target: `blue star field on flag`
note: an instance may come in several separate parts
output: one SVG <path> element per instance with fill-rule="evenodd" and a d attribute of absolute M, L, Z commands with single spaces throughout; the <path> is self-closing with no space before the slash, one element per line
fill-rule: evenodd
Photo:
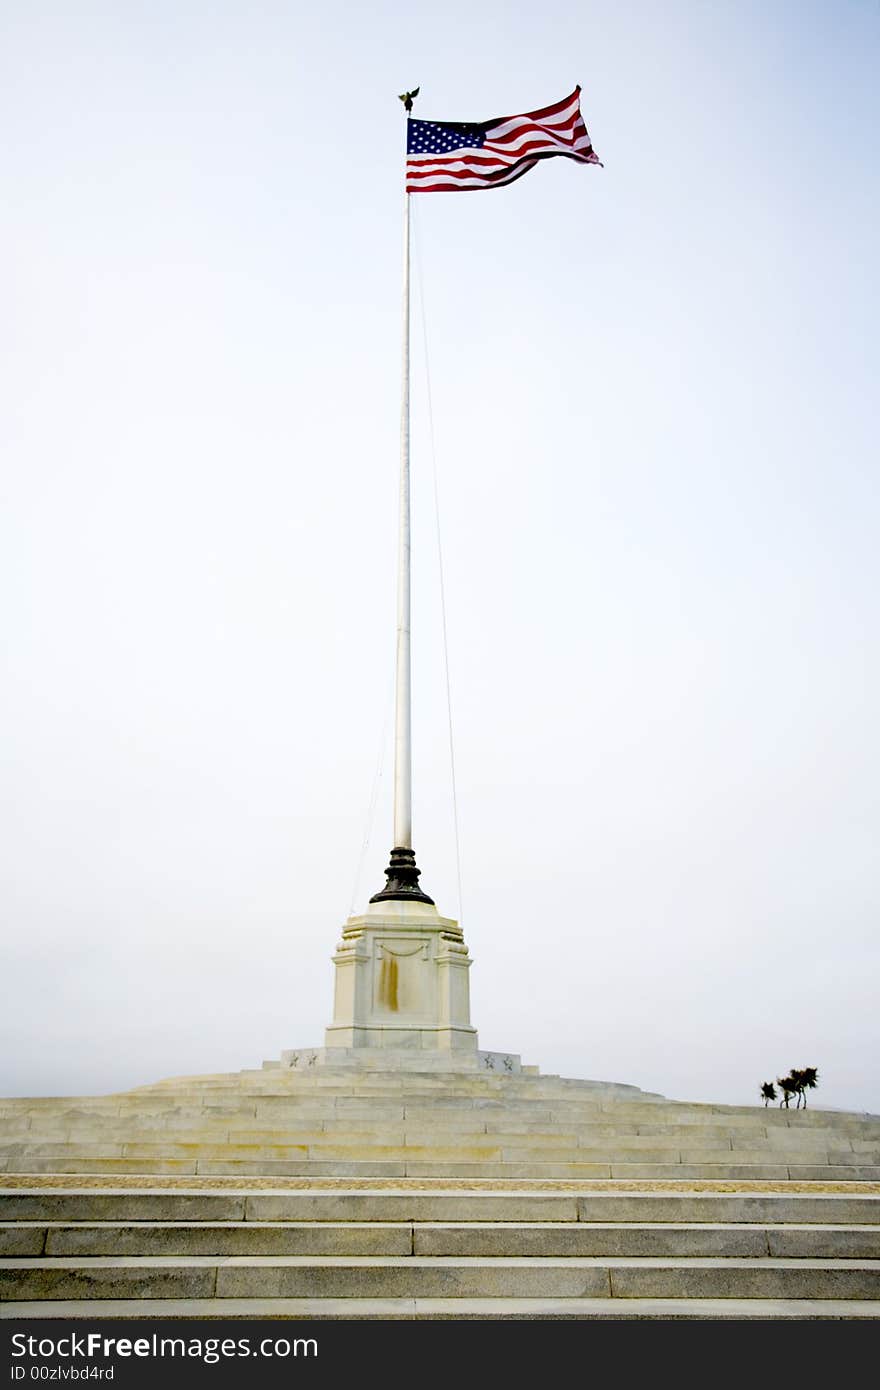
<path fill-rule="evenodd" d="M 470 123 L 439 123 L 416 119 L 410 119 L 407 124 L 407 154 L 446 154 L 458 149 L 467 148 L 482 148 L 485 140 L 486 127 Z"/>

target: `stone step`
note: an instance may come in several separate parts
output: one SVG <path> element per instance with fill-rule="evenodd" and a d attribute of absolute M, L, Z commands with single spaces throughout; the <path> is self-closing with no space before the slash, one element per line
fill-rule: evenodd
<path fill-rule="evenodd" d="M 457 1093 L 471 1095 L 501 1094 L 509 1097 L 558 1096 L 601 1104 L 658 1105 L 699 1110 L 721 1109 L 768 1113 L 794 1113 L 797 1107 L 765 1106 L 758 1100 L 742 1105 L 676 1099 L 624 1085 L 548 1074 L 500 1073 L 488 1068 L 478 1072 L 399 1072 L 391 1064 L 372 1071 L 349 1067 L 334 1069 L 298 1068 L 267 1073 L 257 1070 L 227 1074 L 183 1076 L 123 1091 L 92 1095 L 73 1095 L 2 1097 L 0 1109 L 30 1103 L 84 1102 L 113 1104 L 122 1099 L 160 1100 L 180 1095 L 295 1095 L 340 1088 L 350 1094 L 355 1090 L 368 1094 L 426 1093 L 430 1094 Z M 820 1097 L 814 1096 L 806 1107 L 796 1111 L 807 1115 L 825 1110 Z M 864 1110 L 833 1110 L 833 1114 L 865 1114 Z"/>
<path fill-rule="evenodd" d="M 509 1085 L 493 1090 L 458 1084 L 421 1092 L 410 1086 L 379 1090 L 348 1081 L 333 1089 L 300 1089 L 272 1092 L 268 1090 L 220 1094 L 197 1090 L 159 1096 L 126 1095 L 113 1098 L 112 1102 L 122 1114 L 134 1109 L 155 1110 L 184 1107 L 225 1109 L 250 1106 L 281 1109 L 309 1105 L 344 1109 L 359 1105 L 375 1107 L 404 1105 L 457 1110 L 501 1109 L 515 1112 L 530 1108 L 563 1115 L 582 1114 L 587 1118 L 605 1115 L 653 1123 L 668 1119 L 692 1123 L 718 1123 L 722 1118 L 746 1125 L 786 1125 L 794 1122 L 807 1129 L 812 1125 L 878 1124 L 880 1117 L 861 1113 L 815 1109 L 803 1110 L 766 1109 L 762 1107 L 704 1106 L 665 1101 L 642 1102 L 537 1090 L 533 1084 L 518 1092 Z M 90 1100 L 65 1098 L 41 1106 L 45 1111 L 76 1106 L 91 1108 Z M 38 1102 L 30 1098 L 21 1105 L 40 1106 Z M 106 1101 L 103 1108 L 112 1108 Z"/>
<path fill-rule="evenodd" d="M 423 1150 L 419 1157 L 456 1158 L 455 1150 L 476 1151 L 496 1159 L 512 1154 L 517 1161 L 530 1155 L 540 1162 L 574 1158 L 579 1161 L 708 1162 L 728 1160 L 743 1163 L 805 1163 L 880 1167 L 880 1142 L 819 1132 L 806 1139 L 794 1134 L 702 1137 L 699 1133 L 654 1135 L 628 1134 L 598 1135 L 584 1132 L 501 1129 L 427 1128 L 400 1124 L 359 1130 L 311 1123 L 264 1129 L 217 1127 L 164 1129 L 133 1126 L 71 1131 L 28 1130 L 4 1133 L 0 1141 L 0 1165 L 18 1162 L 24 1155 L 39 1158 L 81 1156 L 85 1158 L 143 1156 L 170 1159 L 194 1156 L 221 1156 L 210 1151 L 224 1149 L 224 1157 L 279 1156 L 274 1150 L 310 1150 L 315 1157 L 376 1159 L 415 1156 L 414 1150 Z"/>
<path fill-rule="evenodd" d="M 334 1223 L 330 1222 L 261 1223 L 253 1222 L 202 1222 L 91 1223 L 20 1223 L 0 1226 L 0 1257 L 89 1256 L 334 1254 L 407 1256 L 413 1253 L 413 1223 L 375 1222 Z"/>
<path fill-rule="evenodd" d="M 724 1138 L 744 1148 L 769 1145 L 838 1148 L 860 1144 L 866 1150 L 880 1147 L 880 1125 L 863 1122 L 806 1122 L 802 1115 L 775 1123 L 758 1115 L 747 1121 L 735 1116 L 686 1117 L 679 1115 L 640 1119 L 629 1114 L 568 1113 L 531 1106 L 466 1107 L 378 1106 L 361 1101 L 349 1106 L 337 1101 L 334 1105 L 256 1106 L 218 1110 L 202 1107 L 182 1107 L 160 1112 L 137 1107 L 110 1114 L 75 1110 L 26 1111 L 0 1120 L 0 1132 L 8 1142 L 28 1133 L 35 1140 L 74 1137 L 111 1140 L 136 1137 L 140 1131 L 189 1131 L 195 1139 L 243 1129 L 267 1133 L 326 1132 L 393 1134 L 418 1130 L 432 1137 L 453 1131 L 469 1133 L 508 1133 L 576 1136 L 579 1141 L 609 1137 L 654 1138 L 662 1145 L 664 1138 L 679 1138 L 693 1146 Z"/>
<path fill-rule="evenodd" d="M 627 1163 L 506 1161 L 445 1161 L 409 1159 L 372 1161 L 300 1159 L 286 1160 L 233 1161 L 195 1158 L 183 1160 L 131 1159 L 34 1159 L 6 1160 L 5 1173 L 21 1175 L 77 1175 L 144 1177 L 157 1176 L 305 1177 L 372 1178 L 438 1178 L 492 1180 L 534 1179 L 551 1180 L 585 1180 L 618 1179 L 634 1181 L 696 1180 L 701 1181 L 880 1181 L 880 1166 L 765 1163 Z"/>
<path fill-rule="evenodd" d="M 553 1111 L 562 1118 L 582 1113 L 587 1120 L 605 1116 L 645 1123 L 715 1124 L 725 1122 L 748 1126 L 796 1125 L 805 1129 L 814 1125 L 838 1127 L 880 1125 L 880 1117 L 857 1112 L 838 1112 L 819 1109 L 789 1110 L 691 1104 L 683 1102 L 622 1100 L 595 1092 L 579 1094 L 559 1087 L 552 1093 L 530 1079 L 519 1088 L 512 1081 L 495 1088 L 457 1082 L 422 1090 L 411 1085 L 368 1087 L 360 1080 L 345 1079 L 332 1089 L 314 1089 L 300 1083 L 296 1088 L 243 1090 L 238 1088 L 221 1091 L 197 1087 L 162 1093 L 129 1092 L 107 1097 L 28 1097 L 0 1102 L 0 1119 L 23 1114 L 94 1114 L 167 1113 L 173 1110 L 216 1113 L 242 1111 L 260 1106 L 269 1109 L 313 1108 L 348 1110 L 359 1107 L 396 1109 L 403 1106 L 435 1111 L 442 1109 L 462 1112 L 499 1109 L 514 1113 L 531 1109 L 546 1116 Z"/>
<path fill-rule="evenodd" d="M 98 1145 L 109 1154 L 123 1145 L 202 1146 L 254 1146 L 264 1149 L 281 1146 L 408 1147 L 492 1147 L 565 1150 L 606 1154 L 704 1152 L 714 1150 L 774 1157 L 784 1153 L 823 1162 L 825 1154 L 859 1154 L 862 1162 L 880 1163 L 880 1141 L 820 1130 L 801 1135 L 788 1130 L 770 1134 L 706 1131 L 685 1127 L 657 1134 L 602 1129 L 539 1126 L 517 1127 L 513 1123 L 451 1126 L 408 1123 L 355 1125 L 342 1121 L 315 1121 L 256 1128 L 251 1124 L 183 1125 L 104 1124 L 88 1128 L 36 1127 L 5 1129 L 0 1144 L 0 1156 L 20 1156 L 24 1151 L 38 1157 L 42 1146 L 61 1146 L 93 1156 L 90 1146 Z"/>
<path fill-rule="evenodd" d="M 880 1303 L 856 1300 L 705 1298 L 648 1299 L 611 1297 L 550 1299 L 528 1298 L 429 1298 L 183 1299 L 114 1299 L 101 1301 L 100 1316 L 117 1320 L 163 1319 L 284 1320 L 380 1319 L 387 1320 L 541 1319 L 628 1320 L 698 1320 L 702 1319 L 814 1321 L 819 1320 L 866 1320 L 880 1318 Z M 95 1319 L 95 1306 L 89 1299 L 64 1301 L 45 1300 L 0 1304 L 0 1319 Z"/>
<path fill-rule="evenodd" d="M 518 1256 L 761 1257 L 880 1260 L 880 1225 L 805 1225 L 663 1223 L 493 1222 L 244 1222 L 76 1222 L 71 1224 L 37 1221 L 0 1225 L 0 1257 L 179 1255 L 353 1255 Z"/>
<path fill-rule="evenodd" d="M 508 1094 L 529 1093 L 562 1093 L 647 1102 L 669 1100 L 658 1093 L 646 1092 L 636 1086 L 619 1083 L 561 1077 L 553 1074 L 537 1075 L 486 1067 L 480 1070 L 398 1070 L 393 1063 L 393 1058 L 386 1053 L 380 1066 L 370 1069 L 346 1065 L 336 1068 L 310 1066 L 276 1070 L 271 1074 L 255 1069 L 234 1073 L 177 1077 L 129 1090 L 128 1095 L 158 1095 L 192 1090 L 285 1093 L 310 1088 L 338 1088 L 387 1091 L 403 1090 L 459 1090 L 469 1092 L 501 1091 Z"/>
<path fill-rule="evenodd" d="M 194 1158 L 236 1160 L 316 1158 L 334 1161 L 394 1161 L 402 1159 L 509 1162 L 591 1162 L 787 1164 L 830 1164 L 834 1166 L 877 1166 L 880 1162 L 880 1148 L 836 1149 L 770 1146 L 760 1149 L 743 1149 L 718 1139 L 704 1147 L 636 1138 L 615 1142 L 608 1140 L 547 1144 L 542 1136 L 445 1135 L 430 1143 L 424 1134 L 406 1134 L 398 1141 L 377 1142 L 357 1135 L 347 1141 L 335 1135 L 289 1136 L 287 1142 L 250 1144 L 214 1135 L 211 1141 L 139 1137 L 117 1142 L 73 1140 L 33 1140 L 0 1144 L 0 1162 L 20 1164 L 23 1159 L 88 1159 L 149 1158 L 169 1161 Z"/>
<path fill-rule="evenodd" d="M 412 1225 L 414 1255 L 437 1256 L 634 1257 L 753 1258 L 880 1260 L 880 1226 L 847 1226 L 666 1223 L 639 1224 L 537 1223 L 419 1223 Z"/>
<path fill-rule="evenodd" d="M 323 1188 L 297 1190 L 171 1189 L 150 1190 L 148 1183 L 142 1188 L 109 1189 L 105 1187 L 0 1189 L 0 1222 L 74 1223 L 195 1222 L 309 1222 L 534 1223 L 646 1224 L 659 1223 L 850 1226 L 880 1226 L 880 1193 L 704 1192 L 673 1191 L 633 1192 L 614 1190 L 569 1191 L 432 1188 L 418 1190 Z"/>
<path fill-rule="evenodd" d="M 96 1257 L 0 1259 L 0 1300 L 147 1298 L 293 1298 L 347 1297 L 640 1298 L 876 1299 L 880 1293 L 880 1261 L 761 1258 L 621 1258 L 436 1257 L 408 1256 L 202 1256 Z"/>
<path fill-rule="evenodd" d="M 326 1133 L 278 1135 L 278 1142 L 242 1142 L 237 1135 L 215 1135 L 194 1140 L 190 1135 L 161 1136 L 130 1134 L 125 1140 L 31 1139 L 0 1145 L 0 1173 L 51 1172 L 56 1165 L 59 1172 L 84 1171 L 133 1171 L 132 1162 L 166 1165 L 164 1172 L 193 1172 L 195 1163 L 265 1164 L 266 1174 L 278 1171 L 274 1165 L 286 1162 L 345 1164 L 382 1163 L 402 1164 L 431 1163 L 454 1174 L 461 1171 L 460 1165 L 535 1165 L 535 1177 L 551 1176 L 547 1164 L 640 1165 L 661 1178 L 660 1168 L 675 1166 L 724 1165 L 755 1170 L 770 1168 L 819 1168 L 818 1178 L 835 1176 L 828 1169 L 853 1170 L 848 1176 L 855 1180 L 875 1180 L 880 1170 L 880 1148 L 783 1147 L 769 1144 L 747 1150 L 718 1139 L 705 1146 L 667 1142 L 656 1144 L 605 1141 L 576 1143 L 543 1142 L 540 1136 L 447 1134 L 431 1141 L 422 1132 L 386 1137 L 384 1143 L 371 1136 L 345 1136 Z M 148 1166 L 143 1171 L 164 1171 Z M 685 1177 L 680 1170 L 670 1176 Z M 777 1171 L 766 1176 L 785 1176 Z"/>
<path fill-rule="evenodd" d="M 554 1146 L 609 1147 L 658 1148 L 675 1147 L 704 1148 L 722 1147 L 749 1150 L 776 1150 L 784 1148 L 809 1152 L 824 1149 L 880 1152 L 880 1139 L 823 1128 L 800 1131 L 795 1128 L 742 1130 L 728 1126 L 620 1126 L 492 1118 L 422 1117 L 380 1121 L 370 1117 L 312 1116 L 265 1122 L 250 1116 L 209 1120 L 164 1121 L 154 1116 L 72 1123 L 60 1122 L 46 1123 L 33 1119 L 3 1126 L 1 1143 L 4 1148 L 24 1143 L 219 1142 L 260 1143 L 297 1142 L 381 1142 L 466 1143 L 473 1140 Z"/>
<path fill-rule="evenodd" d="M 613 1162 L 609 1164 L 523 1161 L 500 1163 L 483 1163 L 420 1161 L 407 1160 L 403 1165 L 403 1176 L 421 1178 L 453 1178 L 518 1179 L 531 1178 L 552 1180 L 608 1178 L 635 1181 L 692 1180 L 727 1181 L 880 1181 L 880 1166 L 766 1163 L 651 1163 Z M 199 1164 L 199 1173 L 232 1171 L 218 1164 Z M 343 1176 L 354 1171 L 354 1165 L 337 1164 L 334 1175 Z M 333 1175 L 333 1164 L 322 1164 L 328 1175 Z M 308 1171 L 319 1172 L 317 1163 L 313 1163 Z M 263 1171 L 274 1171 L 266 1163 Z"/>

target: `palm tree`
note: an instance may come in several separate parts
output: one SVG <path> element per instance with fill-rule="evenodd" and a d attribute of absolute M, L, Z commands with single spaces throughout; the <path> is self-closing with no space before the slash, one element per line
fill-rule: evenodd
<path fill-rule="evenodd" d="M 804 1098 L 804 1074 L 803 1070 L 792 1068 L 789 1074 L 790 1079 L 794 1084 L 797 1096 L 797 1108 L 801 1108 L 801 1102 Z"/>
<path fill-rule="evenodd" d="M 780 1102 L 780 1109 L 784 1104 L 785 1108 L 789 1108 L 790 1098 L 792 1094 L 796 1094 L 798 1089 L 797 1082 L 790 1076 L 783 1078 L 778 1078 L 777 1080 L 783 1094 L 783 1098 Z"/>
<path fill-rule="evenodd" d="M 814 1089 L 818 1086 L 819 1074 L 817 1069 L 813 1067 L 806 1067 L 799 1074 L 801 1079 L 804 1108 L 806 1108 L 807 1103 L 806 1096 L 806 1090 L 810 1089 Z"/>
<path fill-rule="evenodd" d="M 761 1084 L 761 1095 L 764 1100 L 764 1105 L 766 1109 L 770 1101 L 777 1099 L 777 1093 L 773 1082 L 765 1082 Z"/>

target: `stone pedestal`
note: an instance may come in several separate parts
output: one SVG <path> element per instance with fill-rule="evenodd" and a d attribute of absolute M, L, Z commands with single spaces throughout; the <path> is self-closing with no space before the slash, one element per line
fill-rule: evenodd
<path fill-rule="evenodd" d="M 326 1031 L 326 1050 L 344 1052 L 362 1049 L 432 1053 L 476 1061 L 477 1032 L 470 1022 L 468 973 L 471 963 L 461 930 L 454 920 L 441 917 L 435 905 L 423 901 L 373 901 L 365 913 L 349 917 L 335 955 L 335 1000 L 333 1021 Z"/>

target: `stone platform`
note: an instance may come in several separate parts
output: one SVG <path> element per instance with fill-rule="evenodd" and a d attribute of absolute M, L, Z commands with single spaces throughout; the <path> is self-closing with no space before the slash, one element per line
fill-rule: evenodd
<path fill-rule="evenodd" d="M 671 1101 L 626 1085 L 502 1071 L 423 1072 L 309 1065 L 172 1079 L 113 1096 L 0 1101 L 0 1172 L 112 1173 L 285 1176 L 665 1179 L 880 1180 L 880 1118 L 833 1112 L 702 1105 Z"/>
<path fill-rule="evenodd" d="M 113 1096 L 0 1101 L 0 1306 L 5 1316 L 78 1316 L 96 1308 L 117 1316 L 452 1317 L 876 1317 L 880 1307 L 880 1116 L 680 1103 L 624 1086 L 507 1071 L 422 1072 L 309 1065 L 169 1080 Z"/>

